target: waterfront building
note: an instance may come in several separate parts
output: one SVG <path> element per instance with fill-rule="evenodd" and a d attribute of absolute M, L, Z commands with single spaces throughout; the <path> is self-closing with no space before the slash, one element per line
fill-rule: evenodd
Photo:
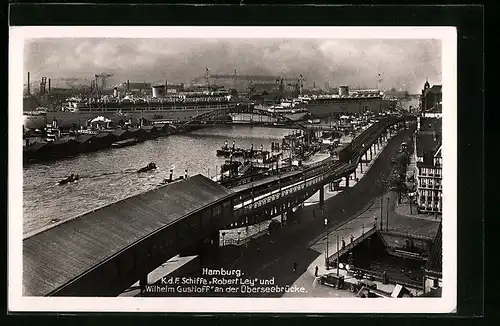
<path fill-rule="evenodd" d="M 430 110 L 437 104 L 441 104 L 442 100 L 442 85 L 433 85 L 432 88 L 427 80 L 424 85 L 424 89 L 422 89 L 421 100 L 421 108 L 422 112 L 425 112 Z"/>
<path fill-rule="evenodd" d="M 418 211 L 424 213 L 442 214 L 442 138 L 441 134 L 442 122 L 441 118 L 433 118 L 421 116 L 417 118 L 417 129 L 414 138 L 414 159 L 416 163 L 414 175 L 417 177 L 417 192 L 416 194 Z"/>

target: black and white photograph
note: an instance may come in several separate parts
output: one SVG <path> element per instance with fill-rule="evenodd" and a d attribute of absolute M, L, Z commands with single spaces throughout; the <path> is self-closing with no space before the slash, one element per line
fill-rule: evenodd
<path fill-rule="evenodd" d="M 108 27 L 11 27 L 9 108 L 9 297 L 18 310 L 89 311 L 218 312 L 452 312 L 456 306 L 456 168 L 457 163 L 456 136 L 456 29 L 449 27 Z"/>

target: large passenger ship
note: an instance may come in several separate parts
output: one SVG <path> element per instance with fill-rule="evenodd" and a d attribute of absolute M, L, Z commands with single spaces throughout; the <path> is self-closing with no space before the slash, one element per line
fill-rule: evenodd
<path fill-rule="evenodd" d="M 312 117 L 322 118 L 323 117 L 331 117 L 338 118 L 345 114 L 361 114 L 369 111 L 377 113 L 386 110 L 390 104 L 390 101 L 384 100 L 379 90 L 365 90 L 349 91 L 348 86 L 341 86 L 339 89 L 339 94 L 311 95 L 309 96 L 300 96 L 299 99 L 307 104 L 307 108 Z"/>
<path fill-rule="evenodd" d="M 135 97 L 131 95 L 127 95 L 121 98 L 109 96 L 105 96 L 99 99 L 75 97 L 69 98 L 56 110 L 31 112 L 24 112 L 25 127 L 30 129 L 42 127 L 56 119 L 58 125 L 63 128 L 84 126 L 89 120 L 99 116 L 109 119 L 114 123 L 126 122 L 131 120 L 136 121 L 143 119 L 154 122 L 156 120 L 176 122 L 186 121 L 196 116 L 213 110 L 226 108 L 234 102 L 229 94 L 223 91 L 215 92 L 190 92 L 180 93 L 162 98 L 153 98 Z"/>

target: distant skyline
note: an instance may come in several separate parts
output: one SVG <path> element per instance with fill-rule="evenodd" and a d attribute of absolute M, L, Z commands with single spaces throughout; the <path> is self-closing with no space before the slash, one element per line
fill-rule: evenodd
<path fill-rule="evenodd" d="M 235 68 L 238 74 L 280 75 L 286 77 L 297 77 L 302 73 L 309 87 L 314 81 L 317 87 L 323 88 L 328 82 L 331 87 L 342 85 L 348 85 L 352 87 L 376 88 L 378 79 L 383 79 L 379 86 L 383 89 L 394 88 L 419 93 L 426 79 L 432 84 L 441 84 L 442 74 L 442 48 L 440 40 L 404 39 L 386 39 L 382 40 L 372 39 L 229 39 L 134 39 L 119 38 L 64 39 L 47 38 L 26 40 L 24 54 L 24 81 L 27 81 L 26 72 L 30 71 L 32 82 L 36 82 L 43 76 L 54 79 L 71 77 L 91 80 L 95 74 L 106 72 L 114 75 L 107 84 L 118 84 L 128 79 L 135 81 L 157 82 L 167 79 L 172 83 L 189 83 L 192 79 L 205 74 L 207 66 L 212 74 L 234 74 Z"/>

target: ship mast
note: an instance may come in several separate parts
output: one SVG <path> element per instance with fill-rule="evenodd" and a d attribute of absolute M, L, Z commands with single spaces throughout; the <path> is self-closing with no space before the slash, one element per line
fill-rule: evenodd
<path fill-rule="evenodd" d="M 237 69 L 234 69 L 234 86 L 233 86 L 236 91 L 237 85 Z"/>
<path fill-rule="evenodd" d="M 206 67 L 206 77 L 205 75 L 206 81 L 207 91 L 209 91 L 209 69 L 210 68 Z"/>

